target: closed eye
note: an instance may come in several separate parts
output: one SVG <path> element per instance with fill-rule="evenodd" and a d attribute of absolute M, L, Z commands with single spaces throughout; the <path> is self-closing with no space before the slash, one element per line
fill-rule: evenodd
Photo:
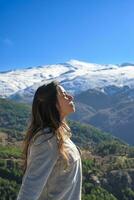
<path fill-rule="evenodd" d="M 64 95 L 62 96 L 69 96 L 69 94 L 65 92 L 61 93 Z"/>
<path fill-rule="evenodd" d="M 64 95 L 66 95 L 66 93 L 64 92 L 61 93 Z"/>
<path fill-rule="evenodd" d="M 67 94 L 63 93 L 63 97 L 67 97 Z"/>

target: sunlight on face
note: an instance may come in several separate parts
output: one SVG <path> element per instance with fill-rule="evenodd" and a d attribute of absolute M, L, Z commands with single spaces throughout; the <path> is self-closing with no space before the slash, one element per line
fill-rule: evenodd
<path fill-rule="evenodd" d="M 75 106 L 73 100 L 73 96 L 67 93 L 65 89 L 61 86 L 60 85 L 57 87 L 58 91 L 58 96 L 57 94 L 58 102 L 60 107 L 59 108 L 60 113 L 63 118 L 69 114 L 73 112 L 75 112 Z"/>

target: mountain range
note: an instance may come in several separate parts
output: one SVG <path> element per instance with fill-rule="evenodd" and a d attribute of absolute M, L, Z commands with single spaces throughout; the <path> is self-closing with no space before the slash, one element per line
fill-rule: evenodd
<path fill-rule="evenodd" d="M 131 144 L 134 144 L 133 129 L 134 131 L 134 64 L 128 63 L 124 63 L 120 65 L 111 65 L 113 64 L 105 65 L 101 65 L 99 64 L 82 62 L 77 60 L 70 60 L 70 61 L 53 65 L 49 65 L 26 68 L 26 69 L 6 71 L 0 73 L 0 97 L 12 99 L 16 101 L 21 102 L 31 103 L 35 90 L 41 85 L 49 82 L 53 80 L 58 80 L 63 87 L 69 92 L 73 94 L 76 105 L 76 112 L 70 116 L 70 120 L 71 119 L 93 125 L 103 130 L 103 131 L 107 131 Z"/>
<path fill-rule="evenodd" d="M 29 94 L 36 88 L 41 84 L 56 79 L 69 91 L 75 95 L 80 93 L 89 89 L 97 89 L 103 91 L 101 92 L 112 94 L 116 92 L 114 89 L 106 90 L 104 88 L 112 85 L 118 88 L 122 88 L 123 86 L 127 86 L 130 88 L 134 88 L 134 68 L 133 64 L 112 65 L 112 64 L 107 65 L 103 65 L 91 63 L 82 62 L 77 60 L 71 60 L 67 62 L 59 64 L 51 65 L 40 66 L 17 70 L 6 71 L 0 73 L 0 97 L 8 97 L 12 95 L 19 94 L 21 95 L 26 93 Z"/>

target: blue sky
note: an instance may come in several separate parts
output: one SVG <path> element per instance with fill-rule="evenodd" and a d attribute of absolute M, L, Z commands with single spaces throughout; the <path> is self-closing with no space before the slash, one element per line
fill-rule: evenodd
<path fill-rule="evenodd" d="M 35 66 L 65 62 L 72 59 L 103 64 L 114 63 L 112 64 L 127 62 L 134 62 L 134 0 L 0 0 L 0 71 L 12 69 L 23 68 Z"/>

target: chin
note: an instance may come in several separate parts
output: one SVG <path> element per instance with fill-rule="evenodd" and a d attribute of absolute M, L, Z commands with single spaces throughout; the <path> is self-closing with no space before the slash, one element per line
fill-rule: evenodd
<path fill-rule="evenodd" d="M 71 112 L 75 112 L 75 108 L 73 108 Z"/>
<path fill-rule="evenodd" d="M 75 112 L 75 106 L 73 109 L 73 112 Z"/>
<path fill-rule="evenodd" d="M 73 109 L 71 109 L 70 112 L 69 111 L 67 115 L 71 115 L 70 114 L 75 112 L 75 108 Z"/>
<path fill-rule="evenodd" d="M 72 106 L 67 110 L 69 111 L 68 114 L 75 112 L 75 106 L 73 105 L 74 106 L 70 105 Z"/>

